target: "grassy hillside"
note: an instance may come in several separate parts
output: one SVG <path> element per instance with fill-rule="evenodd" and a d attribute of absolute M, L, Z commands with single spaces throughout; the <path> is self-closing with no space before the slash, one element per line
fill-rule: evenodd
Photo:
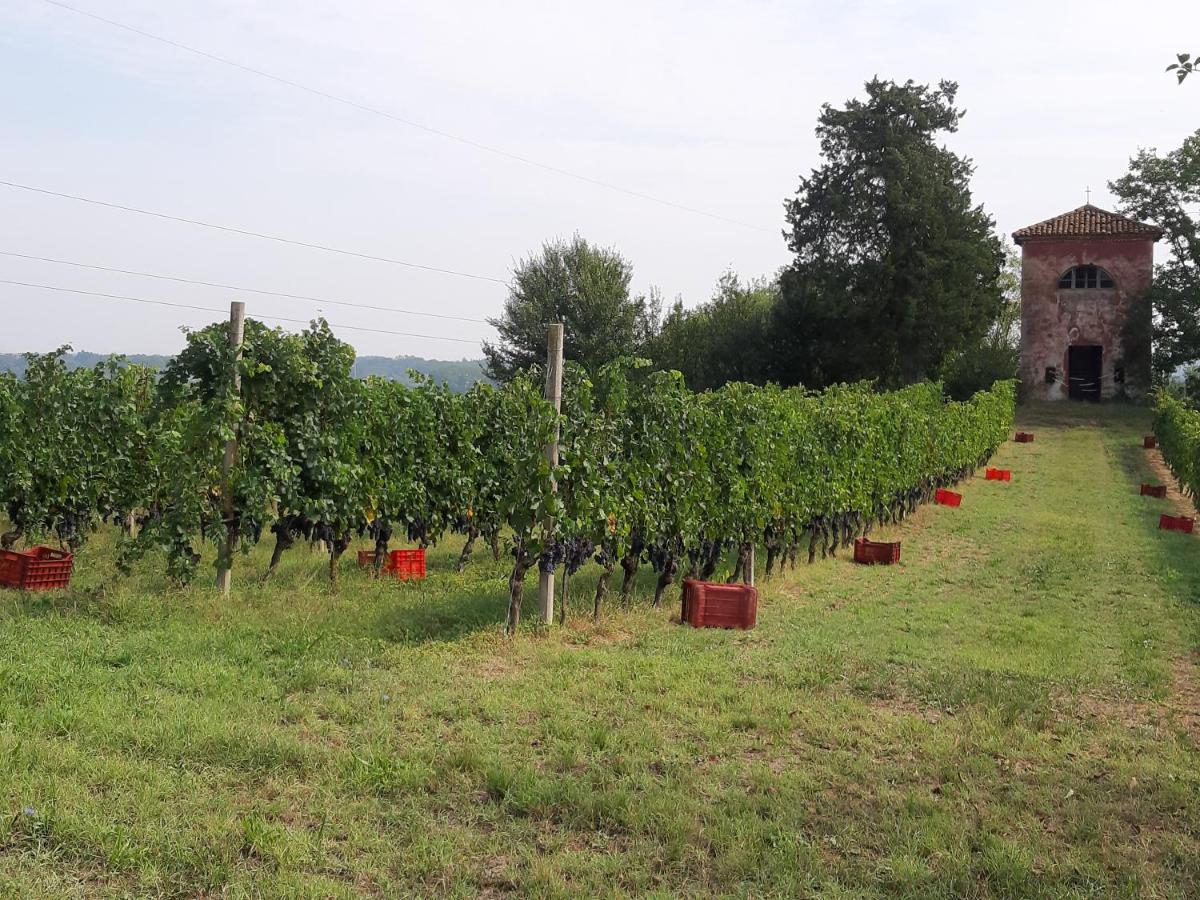
<path fill-rule="evenodd" d="M 1157 512 L 1174 503 L 1137 497 L 1137 483 L 1154 477 L 1140 442 L 1146 415 L 1125 409 L 1061 407 L 1020 413 L 1036 443 L 1003 446 L 995 463 L 1013 468 L 1013 483 L 967 482 L 961 509 L 927 508 L 895 532 L 905 543 L 900 567 L 858 568 L 840 555 L 767 584 L 756 631 L 726 632 L 682 628 L 648 605 L 649 577 L 633 610 L 609 610 L 598 624 L 581 615 L 593 578 L 578 577 L 577 615 L 563 628 L 502 639 L 506 566 L 479 557 L 463 576 L 452 573 L 457 541 L 436 550 L 424 584 L 375 583 L 348 567 L 337 594 L 327 592 L 320 557 L 293 550 L 276 581 L 258 585 L 268 548 L 239 561 L 237 596 L 167 588 L 152 560 L 125 581 L 112 577 L 110 534 L 85 549 L 72 592 L 46 596 L 0 594 L 0 895 L 46 897 L 202 896 L 328 897 L 416 895 L 954 897 L 1200 895 L 1200 559 L 1196 537 L 1156 531 Z"/>

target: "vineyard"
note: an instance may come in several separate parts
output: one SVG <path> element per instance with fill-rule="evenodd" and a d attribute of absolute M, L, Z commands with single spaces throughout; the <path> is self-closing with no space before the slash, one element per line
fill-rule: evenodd
<path fill-rule="evenodd" d="M 680 573 L 710 579 L 728 551 L 737 560 L 732 577 L 746 577 L 752 546 L 763 546 L 768 577 L 778 565 L 796 565 L 800 548 L 825 557 L 878 523 L 900 521 L 935 491 L 974 472 L 1006 438 L 1013 415 L 1014 386 L 1004 383 L 966 403 L 945 402 L 936 383 L 878 395 L 867 385 L 842 386 L 822 393 L 738 384 L 693 395 L 676 373 L 642 371 L 636 361 L 616 361 L 590 379 L 579 368 L 567 367 L 562 415 L 557 416 L 531 372 L 498 389 L 484 383 L 461 395 L 425 380 L 412 388 L 386 379 L 353 379 L 353 351 L 320 322 L 298 335 L 248 322 L 239 360 L 229 348 L 226 324 L 188 334 L 187 346 L 160 374 L 111 360 L 88 370 L 67 371 L 61 352 L 31 357 L 23 379 L 0 379 L 0 492 L 12 529 L 3 536 L 5 547 L 51 534 L 74 549 L 104 520 L 122 528 L 120 566 L 149 552 L 163 552 L 169 574 L 183 584 L 195 577 L 203 541 L 214 541 L 224 563 L 269 535 L 275 540 L 268 576 L 297 540 L 326 547 L 332 581 L 354 534 L 374 539 L 378 572 L 394 539 L 431 547 L 451 531 L 467 535 L 459 565 L 465 567 L 478 541 L 512 558 L 509 631 L 517 629 L 526 572 L 563 567 L 567 579 L 593 557 L 602 569 L 591 603 L 597 617 L 618 564 L 625 601 L 643 562 L 656 571 L 655 606 Z M 222 475 L 223 446 L 234 435 L 239 448 L 231 471 Z M 558 426 L 562 432 L 558 467 L 543 455 Z M 229 376 L 237 366 L 240 390 Z"/>
<path fill-rule="evenodd" d="M 378 573 L 394 540 L 430 547 L 453 531 L 466 536 L 458 565 L 465 568 L 478 543 L 512 558 L 508 629 L 517 629 L 526 573 L 564 567 L 563 612 L 570 577 L 592 558 L 601 567 L 590 605 L 598 617 L 614 571 L 621 566 L 621 596 L 626 602 L 640 566 L 648 562 L 657 574 L 655 606 L 681 573 L 711 579 L 728 554 L 735 560 L 733 578 L 748 577 L 752 548 L 763 547 L 768 577 L 806 550 L 808 561 L 831 554 L 880 523 L 898 521 L 985 462 L 1006 437 L 1013 416 L 1014 386 L 1003 383 L 965 403 L 946 402 L 935 383 L 880 395 L 863 384 L 820 392 L 734 384 L 701 395 L 688 391 L 677 373 L 647 372 L 635 360 L 612 363 L 593 376 L 568 366 L 561 417 L 544 397 L 534 371 L 497 388 L 482 383 L 461 395 L 426 380 L 411 388 L 390 380 L 352 378 L 353 352 L 320 321 L 296 335 L 248 321 L 240 352 L 232 351 L 224 323 L 189 333 L 186 348 L 159 373 L 112 361 L 71 372 L 59 352 L 29 358 L 24 379 L 0 379 L 0 491 L 11 527 L 2 539 L 5 547 L 51 535 L 76 550 L 104 520 L 121 527 L 120 568 L 151 552 L 163 554 L 170 577 L 183 584 L 194 578 L 204 542 L 216 544 L 219 565 L 271 535 L 275 542 L 267 577 L 298 540 L 326 548 L 332 581 L 354 536 L 373 538 Z M 559 463 L 553 467 L 543 451 L 561 428 Z M 237 453 L 227 474 L 221 469 L 227 440 L 237 438 Z"/>
<path fill-rule="evenodd" d="M 449 530 L 428 548 L 429 580 L 403 583 L 345 569 L 337 591 L 328 585 L 326 548 L 297 545 L 272 564 L 271 518 L 258 545 L 239 545 L 234 593 L 224 598 L 201 576 L 215 555 L 213 536 L 192 545 L 204 557 L 193 588 L 173 588 L 164 574 L 165 554 L 153 548 L 121 578 L 112 570 L 133 539 L 111 524 L 89 533 L 69 591 L 0 593 L 0 895 L 36 898 L 514 896 L 1194 897 L 1200 892 L 1200 732 L 1196 602 L 1200 581 L 1194 536 L 1159 530 L 1156 517 L 1180 501 L 1140 496 L 1138 484 L 1164 479 L 1154 452 L 1142 448 L 1150 417 L 1143 409 L 1065 405 L 1018 408 L 1016 427 L 1036 434 L 1034 443 L 1004 443 L 992 460 L 1012 481 L 962 480 L 960 507 L 925 505 L 872 536 L 905 544 L 899 566 L 855 566 L 844 552 L 810 568 L 803 536 L 796 571 L 774 572 L 752 632 L 683 628 L 650 604 L 658 577 L 643 562 L 629 608 L 506 639 L 497 627 L 512 566 L 512 531 L 500 529 L 500 562 L 481 533 L 464 572 L 454 572 L 470 537 Z M 591 588 L 605 569 L 591 561 L 574 580 Z M 629 403 L 649 387 L 627 370 Z M 802 406 L 815 416 L 831 398 L 807 397 Z M 390 399 L 421 404 L 428 386 Z M 737 562 L 731 549 L 715 573 L 726 578 Z"/>

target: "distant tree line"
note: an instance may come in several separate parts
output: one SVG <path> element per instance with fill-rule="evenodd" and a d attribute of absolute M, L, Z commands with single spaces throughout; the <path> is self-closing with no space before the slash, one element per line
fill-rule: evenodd
<path fill-rule="evenodd" d="M 440 384 L 444 383 L 454 392 L 465 392 L 476 382 L 487 379 L 483 371 L 484 360 L 480 359 L 446 360 L 434 360 L 411 356 L 384 357 L 380 356 L 358 356 L 353 365 L 353 376 L 360 378 L 379 376 L 406 384 L 415 383 L 410 373 L 414 372 Z M 91 368 L 108 359 L 107 355 L 83 351 L 63 354 L 63 362 L 68 370 Z M 27 364 L 26 355 L 18 353 L 0 353 L 0 372 L 11 372 L 19 378 L 24 377 Z M 161 355 L 132 354 L 122 358 L 126 363 L 162 370 L 173 357 Z"/>
<path fill-rule="evenodd" d="M 1019 319 L 1019 283 L 1012 254 L 995 233 L 994 221 L 970 195 L 971 162 L 938 142 L 956 130 L 964 113 L 954 105 L 958 85 L 945 81 L 934 87 L 874 79 L 865 85 L 866 98 L 822 107 L 817 129 L 823 161 L 785 202 L 786 240 L 794 260 L 772 277 L 745 279 L 730 271 L 721 276 L 710 300 L 689 308 L 678 299 L 664 314 L 659 296 L 631 293 L 632 264 L 614 249 L 597 247 L 579 236 L 551 242 L 516 267 L 503 314 L 492 321 L 499 340 L 485 345 L 486 372 L 499 382 L 544 357 L 545 323 L 566 322 L 565 356 L 592 371 L 618 356 L 648 357 L 656 368 L 678 370 L 692 389 L 709 390 L 731 381 L 825 388 L 835 383 L 873 380 L 886 389 L 941 378 L 953 394 L 968 394 L 1016 374 Z"/>

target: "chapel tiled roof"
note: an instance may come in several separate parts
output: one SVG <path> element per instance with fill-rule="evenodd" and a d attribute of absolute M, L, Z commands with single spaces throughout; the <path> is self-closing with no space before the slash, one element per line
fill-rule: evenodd
<path fill-rule="evenodd" d="M 1025 238 L 1054 237 L 1140 236 L 1158 240 L 1164 232 L 1156 226 L 1138 221 L 1097 207 L 1091 204 L 1085 205 L 1064 214 L 1019 229 L 1013 233 L 1014 241 L 1020 245 Z"/>

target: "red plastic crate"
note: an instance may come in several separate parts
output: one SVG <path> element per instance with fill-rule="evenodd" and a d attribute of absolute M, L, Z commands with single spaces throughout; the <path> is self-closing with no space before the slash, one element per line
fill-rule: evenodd
<path fill-rule="evenodd" d="M 1160 516 L 1159 525 L 1159 529 L 1178 531 L 1189 534 L 1193 533 L 1194 523 L 1193 517 L 1179 516 L 1172 516 L 1164 514 Z"/>
<path fill-rule="evenodd" d="M 1033 433 L 1021 432 L 1016 432 L 1015 437 L 1015 441 L 1019 443 L 1029 443 L 1034 441 L 1034 437 Z"/>
<path fill-rule="evenodd" d="M 935 492 L 935 503 L 946 506 L 957 507 L 961 505 L 962 495 L 956 492 L 945 489 L 937 489 Z"/>
<path fill-rule="evenodd" d="M 68 587 L 73 569 L 73 555 L 66 551 L 43 546 L 36 546 L 27 551 L 0 550 L 0 586 L 29 590 L 50 590 Z"/>
<path fill-rule="evenodd" d="M 854 562 L 862 564 L 879 564 L 888 565 L 900 562 L 901 542 L 876 542 L 863 538 L 859 538 L 854 541 Z"/>
<path fill-rule="evenodd" d="M 357 565 L 361 568 L 370 568 L 374 566 L 375 554 L 375 550 L 360 550 L 357 554 Z M 385 556 L 384 563 L 384 570 L 390 569 L 390 559 Z"/>
<path fill-rule="evenodd" d="M 1140 487 L 1140 492 L 1141 496 L 1146 496 L 1158 498 L 1166 498 L 1166 485 L 1152 485 L 1143 483 Z"/>
<path fill-rule="evenodd" d="M 751 585 L 705 582 L 693 579 L 685 579 L 683 583 L 681 622 L 697 627 L 737 628 L 747 630 L 755 627 L 757 619 L 757 589 Z"/>
<path fill-rule="evenodd" d="M 986 480 L 1011 482 L 1012 470 L 993 468 L 986 468 L 985 475 Z"/>
<path fill-rule="evenodd" d="M 393 550 L 389 556 L 388 571 L 395 577 L 401 580 L 420 580 L 426 578 L 425 549 L 415 549 L 413 550 Z"/>
<path fill-rule="evenodd" d="M 425 552 L 422 548 L 412 550 L 393 550 L 385 558 L 382 571 L 401 580 L 419 580 L 426 579 Z M 358 552 L 357 557 L 358 566 L 364 568 L 373 567 L 375 558 L 375 550 L 363 550 Z"/>
<path fill-rule="evenodd" d="M 1144 449 L 1156 449 L 1157 445 L 1155 435 L 1148 435 L 1144 437 L 1143 443 Z"/>

